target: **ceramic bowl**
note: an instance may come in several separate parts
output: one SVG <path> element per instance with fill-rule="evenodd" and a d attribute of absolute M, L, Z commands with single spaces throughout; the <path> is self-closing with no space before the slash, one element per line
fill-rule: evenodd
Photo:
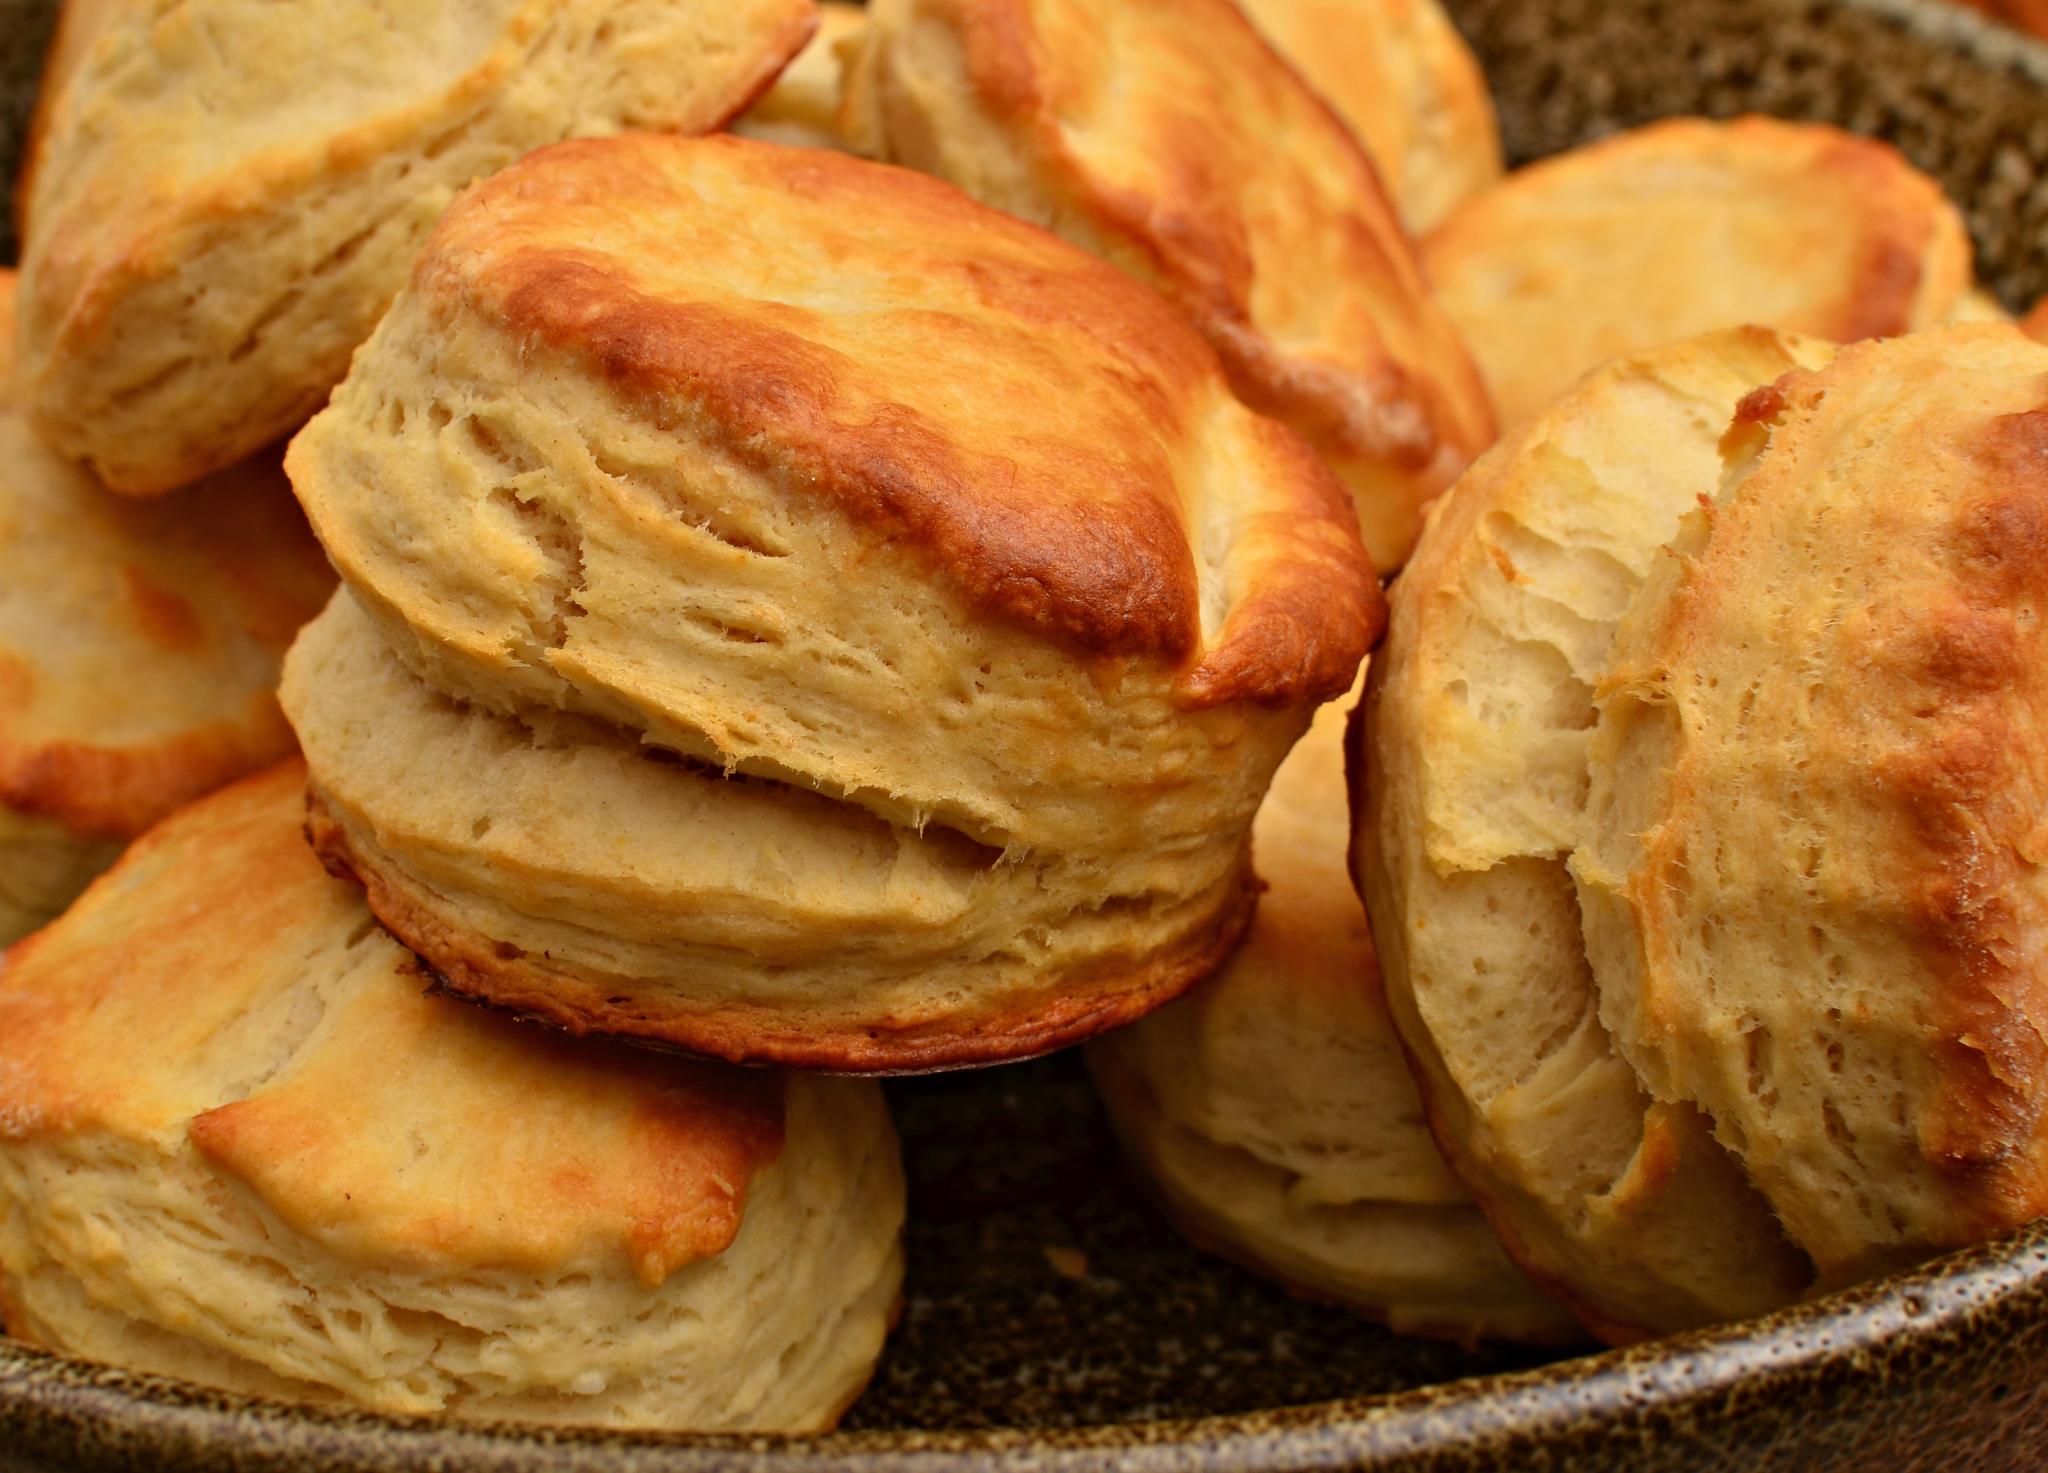
<path fill-rule="evenodd" d="M 571 1473 L 998 1473 L 1278 1473 L 1295 1470 L 1997 1469 L 2048 1468 L 2048 1224 L 1897 1277 L 1762 1319 L 1627 1350 L 1574 1357 L 1406 1340 L 1338 1310 L 1302 1303 L 1184 1245 L 1152 1210 L 1126 1171 L 1077 1062 L 1068 1055 L 1017 1067 L 892 1084 L 911 1177 L 910 1280 L 902 1325 L 869 1392 L 836 1435 L 810 1440 L 665 1437 L 461 1427 L 255 1402 L 50 1356 L 0 1340 L 0 1473 L 58 1470 L 567 1470 Z M 1762 112 L 1834 122 L 1895 141 L 1967 208 L 1985 283 L 2019 309 L 2048 287 L 2048 51 L 1933 0 L 1450 0 L 1492 77 L 1511 154 L 1523 160 L 1666 114 Z M 0 168 L 11 169 L 50 15 L 49 0 L 0 0 Z"/>

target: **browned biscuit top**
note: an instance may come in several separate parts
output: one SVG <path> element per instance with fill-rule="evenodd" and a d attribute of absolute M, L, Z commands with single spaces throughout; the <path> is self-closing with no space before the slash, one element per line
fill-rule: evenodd
<path fill-rule="evenodd" d="M 413 289 L 430 314 L 462 315 L 505 337 L 549 350 L 605 386 L 636 416 L 709 446 L 763 476 L 796 511 L 823 501 L 861 528 L 861 544 L 918 551 L 979 612 L 1089 654 L 1154 657 L 1182 668 L 1193 700 L 1319 698 L 1342 691 L 1382 616 L 1342 491 L 1303 443 L 1233 404 L 1212 353 L 1160 297 L 1045 232 L 979 206 L 945 183 L 847 157 L 724 138 L 689 140 L 630 136 L 548 148 L 473 190 L 445 216 L 416 267 Z"/>
<path fill-rule="evenodd" d="M 726 1249 L 739 1229 L 749 1182 L 783 1150 L 782 1079 L 566 1039 L 427 994 L 411 957 L 375 927 L 355 886 L 326 876 L 301 835 L 304 768 L 296 759 L 187 808 L 145 836 L 65 917 L 7 953 L 0 969 L 0 1033 L 9 1043 L 0 1071 L 0 1138 L 105 1130 L 123 1136 L 185 1135 L 218 1172 L 248 1188 L 291 1229 L 361 1262 L 567 1270 L 596 1250 L 624 1254 L 645 1283 Z"/>
<path fill-rule="evenodd" d="M 130 838 L 181 802 L 284 756 L 293 746 L 274 699 L 279 663 L 297 628 L 318 610 L 334 581 L 274 458 L 248 461 L 161 502 L 141 505 L 113 497 L 34 437 L 18 400 L 13 349 L 15 274 L 0 270 L 0 805 L 57 820 L 80 836 Z"/>
<path fill-rule="evenodd" d="M 2007 325 L 1968 325 L 1853 347 L 1820 370 L 1794 373 L 1746 398 L 1724 443 L 1730 489 L 1689 527 L 1623 627 L 1605 689 L 1591 793 L 1597 843 L 1578 861 L 1599 980 L 1653 1090 L 1686 1094 L 1707 1110 L 1827 1278 L 1838 1279 L 2015 1226 L 2048 1208 L 2048 825 L 2048 632 L 2048 354 Z"/>

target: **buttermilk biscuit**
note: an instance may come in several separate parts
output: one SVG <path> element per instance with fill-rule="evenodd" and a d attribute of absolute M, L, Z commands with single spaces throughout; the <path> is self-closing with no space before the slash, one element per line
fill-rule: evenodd
<path fill-rule="evenodd" d="M 1589 967 L 1569 859 L 1585 828 L 1596 710 L 1617 623 L 1687 512 L 1718 485 L 1720 436 L 1746 394 L 1786 372 L 1826 361 L 1824 344 L 1739 328 L 1621 360 L 1589 377 L 1482 458 L 1444 501 L 1395 592 L 1388 644 L 1373 661 L 1354 759 L 1366 771 L 1354 856 L 1393 1017 L 1409 1051 L 1437 1139 L 1524 1269 L 1571 1301 L 1593 1329 L 1617 1341 L 1762 1311 L 1799 1294 L 1813 1281 L 1811 1262 L 1781 1231 L 1769 1203 L 1715 1139 L 1713 1123 L 1689 1102 L 1648 1088 L 1609 1030 L 1607 999 Z"/>
<path fill-rule="evenodd" d="M 1246 403 L 1287 422 L 1317 449 L 1353 492 L 1366 546 L 1382 573 L 1400 566 L 1420 526 L 1421 510 L 1493 436 L 1492 414 L 1470 356 L 1430 297 L 1413 250 L 1371 162 L 1345 126 L 1226 0 L 878 0 L 848 64 L 843 126 L 873 154 L 951 179 L 981 200 L 1050 228 L 1159 288 L 1209 338 Z"/>
<path fill-rule="evenodd" d="M 2048 351 L 2006 325 L 1951 328 L 1847 349 L 1824 369 L 1790 375 L 1745 400 L 1722 447 L 1727 479 L 1712 509 L 1692 516 L 1623 619 L 1598 687 L 1586 824 L 1574 856 L 1586 954 L 1608 1028 L 1650 1095 L 1699 1110 L 1829 1286 L 2012 1229 L 2048 1210 L 2048 714 Z"/>
<path fill-rule="evenodd" d="M 1039 1052 L 1137 1015 L 1214 966 L 1248 916 L 1247 836 L 1260 794 L 1317 703 L 1344 691 L 1383 614 L 1342 490 L 1298 439 L 1236 403 L 1213 356 L 1164 301 L 1078 250 L 924 177 L 823 151 L 640 136 L 551 148 L 475 189 L 452 209 L 331 406 L 292 443 L 289 473 L 349 588 L 291 658 L 284 701 L 309 754 L 321 850 L 362 877 L 378 914 L 459 990 L 583 1029 L 628 1033 L 714 1054 L 828 1068 L 937 1068 Z"/>
<path fill-rule="evenodd" d="M 808 45 L 787 67 L 767 93 L 731 124 L 732 131 L 748 137 L 794 146 L 852 149 L 854 144 L 838 131 L 842 47 L 864 25 L 865 8 L 838 0 L 822 0 L 818 5 L 819 27 Z"/>
<path fill-rule="evenodd" d="M 303 772 L 296 761 L 200 801 L 144 837 L 63 919 L 8 953 L 0 972 L 0 1296 L 10 1334 L 71 1353 L 250 1393 L 478 1419 L 707 1430 L 811 1431 L 829 1427 L 871 1374 L 899 1291 L 903 1184 L 886 1108 L 873 1084 L 744 1072 L 555 1037 L 425 993 L 411 957 L 376 926 L 354 886 L 327 877 L 301 838 Z"/>
<path fill-rule="evenodd" d="M 1943 322 L 1971 282 L 1971 247 L 1959 214 L 1934 183 L 1887 145 L 1824 126 L 1750 117 L 1728 122 L 1680 119 L 1653 124 L 1524 168 L 1461 207 L 1423 243 L 1424 257 L 1438 300 L 1471 344 L 1504 425 L 1518 425 L 1593 368 L 1613 358 L 1714 329 L 1752 323 L 1841 342 L 1914 330 Z"/>
<path fill-rule="evenodd" d="M 1284 762 L 1255 822 L 1255 859 L 1266 890 L 1243 945 L 1217 974 L 1143 1021 L 1090 1042 L 1088 1060 L 1116 1128 L 1134 1159 L 1191 1236 L 1304 1293 L 1352 1305 L 1404 1332 L 1458 1337 L 1499 1336 L 1556 1341 L 1572 1339 L 1576 1322 L 1515 1270 L 1435 1147 L 1381 996 L 1370 933 L 1345 863 L 1350 823 L 1344 797 L 1343 708 L 1333 703 Z"/>
<path fill-rule="evenodd" d="M 1437 0 L 1240 0 L 1240 7 L 1263 35 L 1337 111 L 1369 152 L 1407 228 L 1416 234 L 1434 227 L 1454 206 L 1494 181 L 1502 172 L 1502 148 L 1492 100 L 1482 69 Z"/>
<path fill-rule="evenodd" d="M 741 111 L 804 44 L 814 24 L 812 0 L 482 0 L 457 6 L 341 0 L 286 6 L 259 0 L 91 0 L 64 26 L 23 194 L 23 384 L 40 430 L 64 455 L 87 462 L 117 491 L 160 492 L 235 461 L 294 428 L 321 404 L 401 283 L 422 238 L 457 189 L 549 141 L 628 128 L 702 132 Z"/>
<path fill-rule="evenodd" d="M 0 944 L 26 933 L 61 910 L 128 840 L 183 801 L 288 754 L 293 741 L 273 698 L 280 660 L 296 629 L 317 611 L 334 581 L 272 455 L 221 474 L 177 497 L 146 505 L 115 498 L 42 445 L 30 431 L 19 404 L 12 364 L 13 272 L 0 272 Z"/>

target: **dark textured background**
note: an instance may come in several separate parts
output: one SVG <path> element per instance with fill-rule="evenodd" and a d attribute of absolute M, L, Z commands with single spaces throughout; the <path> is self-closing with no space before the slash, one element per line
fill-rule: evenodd
<path fill-rule="evenodd" d="M 11 182 L 17 173 L 25 120 L 32 106 L 40 61 L 54 21 L 56 7 L 52 0 L 0 0 L 0 178 Z M 0 263 L 12 263 L 17 249 L 11 205 L 0 225 Z"/>

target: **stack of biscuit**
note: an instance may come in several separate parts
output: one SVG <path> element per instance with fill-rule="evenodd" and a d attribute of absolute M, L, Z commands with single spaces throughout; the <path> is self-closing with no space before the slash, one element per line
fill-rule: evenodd
<path fill-rule="evenodd" d="M 1955 206 L 1889 147 L 1808 123 L 1672 120 L 1507 174 L 1482 75 L 1434 0 L 491 1 L 461 7 L 72 0 L 53 48 L 21 193 L 21 304 L 0 371 L 0 919 L 0 1079 L 0 1321 L 45 1346 L 258 1395 L 478 1419 L 690 1430 L 816 1431 L 834 1425 L 881 1357 L 903 1282 L 904 1173 L 877 1076 L 998 1065 L 1080 1042 L 1135 1170 L 1189 1237 L 1296 1292 L 1435 1337 L 1625 1341 L 1761 1311 L 1996 1233 L 2048 1209 L 2040 730 L 2033 672 L 2048 525 L 2048 351 L 1992 319 Z"/>

